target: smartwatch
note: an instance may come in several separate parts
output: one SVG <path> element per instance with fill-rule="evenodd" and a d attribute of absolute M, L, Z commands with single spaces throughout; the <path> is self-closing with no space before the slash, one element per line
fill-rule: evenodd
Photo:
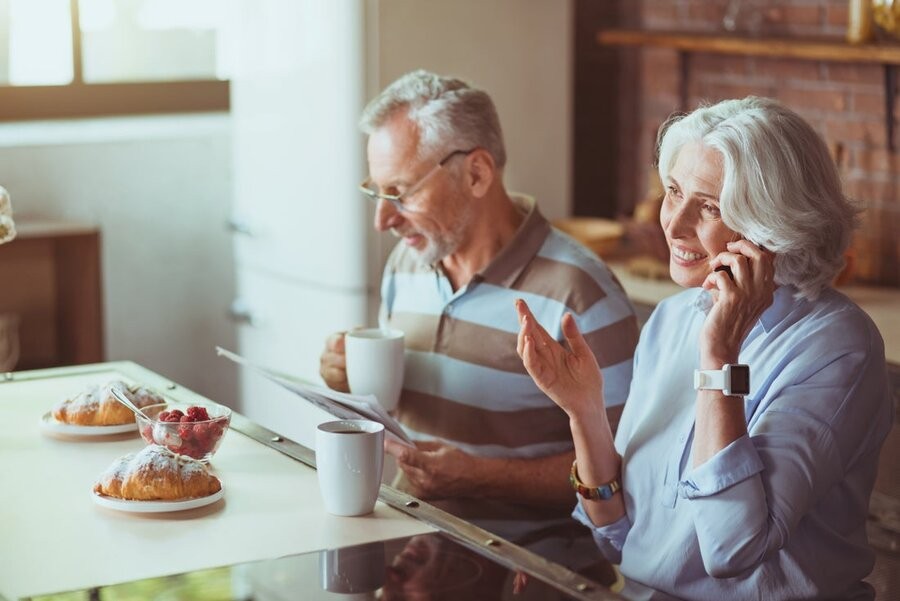
<path fill-rule="evenodd" d="M 750 391 L 750 367 L 745 364 L 725 364 L 721 370 L 694 370 L 694 389 L 699 390 L 722 390 L 726 396 L 747 396 Z"/>

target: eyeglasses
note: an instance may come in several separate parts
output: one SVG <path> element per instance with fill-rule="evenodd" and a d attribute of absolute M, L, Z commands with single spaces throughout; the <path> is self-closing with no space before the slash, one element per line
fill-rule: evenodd
<path fill-rule="evenodd" d="M 414 210 L 404 203 L 409 197 L 418 192 L 429 178 L 447 164 L 454 157 L 460 155 L 467 156 L 478 148 L 473 148 L 469 150 L 456 150 L 449 153 L 442 159 L 416 183 L 401 194 L 386 194 L 380 193 L 373 189 L 371 182 L 367 180 L 360 184 L 359 189 L 363 194 L 377 204 L 379 200 L 384 200 L 392 204 L 396 210 L 403 212 L 410 212 Z"/>

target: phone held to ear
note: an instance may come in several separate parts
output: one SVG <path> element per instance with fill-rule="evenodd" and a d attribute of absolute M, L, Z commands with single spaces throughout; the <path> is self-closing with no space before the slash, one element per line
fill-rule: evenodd
<path fill-rule="evenodd" d="M 714 269 L 715 272 L 719 272 L 724 271 L 733 282 L 734 280 L 734 276 L 730 267 L 725 265 L 720 265 Z"/>
<path fill-rule="evenodd" d="M 694 303 L 697 308 L 705 314 L 708 314 L 715 303 L 713 295 L 709 290 L 702 290 Z M 734 281 L 734 276 L 729 266 L 722 265 L 714 269 L 715 272 L 723 271 Z"/>

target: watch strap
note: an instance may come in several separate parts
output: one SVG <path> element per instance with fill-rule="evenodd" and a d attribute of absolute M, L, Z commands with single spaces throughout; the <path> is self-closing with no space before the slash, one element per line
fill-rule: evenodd
<path fill-rule="evenodd" d="M 721 370 L 694 370 L 694 388 L 698 390 L 722 390 L 726 396 L 744 397 L 750 393 L 750 367 L 745 364 L 725 364 Z"/>
<path fill-rule="evenodd" d="M 721 390 L 726 388 L 726 373 L 722 370 L 700 370 L 698 369 L 694 371 L 694 388 L 697 390 Z"/>
<path fill-rule="evenodd" d="M 621 490 L 621 484 L 617 478 L 605 484 L 595 487 L 588 486 L 581 482 L 578 476 L 577 469 L 577 460 L 573 462 L 569 477 L 571 485 L 576 492 L 583 497 L 590 500 L 608 500 L 616 493 Z"/>

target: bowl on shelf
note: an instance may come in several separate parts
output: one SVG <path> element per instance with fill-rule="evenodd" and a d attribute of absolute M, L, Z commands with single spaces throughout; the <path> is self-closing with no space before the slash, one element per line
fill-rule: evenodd
<path fill-rule="evenodd" d="M 880 29 L 891 35 L 895 38 L 900 38 L 900 0 L 871 0 L 871 6 L 873 19 Z"/>
<path fill-rule="evenodd" d="M 601 257 L 607 257 L 614 254 L 625 231 L 624 225 L 617 221 L 603 218 L 585 217 L 572 217 L 553 221 L 553 225 L 559 229 L 577 240 Z"/>
<path fill-rule="evenodd" d="M 184 455 L 208 463 L 219 447 L 230 423 L 232 412 L 228 407 L 207 401 L 200 401 L 189 404 L 168 401 L 164 403 L 152 405 L 142 408 L 147 417 L 136 416 L 142 438 L 149 444 L 158 444 L 167 448 L 177 454 Z"/>

